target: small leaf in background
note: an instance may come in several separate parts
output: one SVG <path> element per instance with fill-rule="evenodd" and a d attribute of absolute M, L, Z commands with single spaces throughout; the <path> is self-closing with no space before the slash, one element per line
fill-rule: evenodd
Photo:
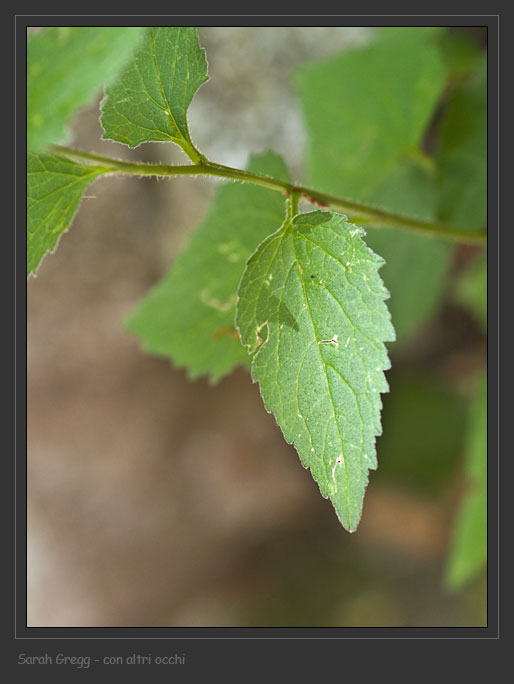
<path fill-rule="evenodd" d="M 388 295 L 378 274 L 383 260 L 369 249 L 362 240 L 363 230 L 345 221 L 345 217 L 329 212 L 316 211 L 288 219 L 278 231 L 264 240 L 248 262 L 238 290 L 236 321 L 242 340 L 252 355 L 252 379 L 259 382 L 266 409 L 273 413 L 288 443 L 294 443 L 304 466 L 310 469 L 324 497 L 330 497 L 341 523 L 348 531 L 354 531 L 360 521 L 364 493 L 368 480 L 368 469 L 376 469 L 375 438 L 380 432 L 381 393 L 388 389 L 383 371 L 390 366 L 384 342 L 395 338 L 385 301 Z"/>
<path fill-rule="evenodd" d="M 481 326 L 485 333 L 487 330 L 487 257 L 485 254 L 480 256 L 469 264 L 460 276 L 456 284 L 455 297 L 458 303 L 469 311 Z"/>
<path fill-rule="evenodd" d="M 141 45 L 133 59 L 114 84 L 106 89 L 106 97 L 102 105 L 101 122 L 105 132 L 104 139 L 110 139 L 134 147 L 146 141 L 172 141 L 189 151 L 193 150 L 187 122 L 187 109 L 198 88 L 208 80 L 205 51 L 199 47 L 196 29 L 191 27 L 150 27 L 146 31 Z"/>
<path fill-rule="evenodd" d="M 437 210 L 433 162 L 420 151 L 422 140 L 444 87 L 447 72 L 436 46 L 429 39 L 441 32 L 435 27 L 414 28 L 392 27 L 387 31 L 377 30 L 375 43 L 367 47 L 345 51 L 337 57 L 302 67 L 297 78 L 309 135 L 308 179 L 316 188 L 351 199 L 370 201 L 380 207 L 425 219 L 434 218 Z M 381 275 L 391 295 L 390 308 L 399 342 L 411 334 L 434 313 L 442 295 L 451 249 L 435 240 L 386 228 L 369 227 L 367 242 L 387 262 Z"/>
<path fill-rule="evenodd" d="M 128 329 L 140 339 L 145 350 L 171 358 L 177 366 L 186 366 L 191 377 L 206 374 L 215 382 L 231 371 L 236 364 L 249 362 L 247 351 L 239 340 L 234 324 L 236 292 L 246 261 L 262 240 L 282 224 L 285 213 L 284 197 L 279 193 L 249 184 L 228 183 L 221 186 L 203 222 L 192 235 L 188 245 L 177 258 L 168 275 L 143 301 L 127 322 Z M 288 172 L 282 159 L 272 151 L 251 158 L 248 170 L 288 180 Z"/>
<path fill-rule="evenodd" d="M 485 567 L 487 560 L 487 378 L 484 374 L 477 386 L 470 410 L 465 469 L 469 490 L 465 496 L 456 519 L 446 572 L 446 584 L 449 589 L 458 589 L 475 576 Z"/>
<path fill-rule="evenodd" d="M 27 163 L 27 275 L 35 274 L 41 260 L 46 253 L 54 250 L 61 235 L 69 226 L 77 210 L 83 193 L 90 183 L 108 170 L 98 166 L 80 164 L 51 154 L 37 154 L 29 152 Z"/>
<path fill-rule="evenodd" d="M 27 136 L 29 150 L 38 151 L 52 143 L 65 142 L 69 135 L 65 127 L 77 110 L 89 104 L 102 87 L 110 82 L 130 56 L 142 35 L 143 28 L 131 27 L 50 27 L 28 38 L 27 47 Z"/>
<path fill-rule="evenodd" d="M 467 82 L 455 90 L 450 99 L 442 125 L 437 155 L 437 174 L 439 201 L 439 216 L 440 220 L 470 229 L 479 229 L 485 226 L 487 219 L 487 64 L 485 54 L 479 62 L 475 71 Z"/>

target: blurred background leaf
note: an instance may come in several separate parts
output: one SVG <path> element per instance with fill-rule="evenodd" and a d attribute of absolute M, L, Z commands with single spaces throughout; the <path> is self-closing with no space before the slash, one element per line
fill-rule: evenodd
<path fill-rule="evenodd" d="M 387 39 L 377 40 L 369 46 L 344 52 L 336 57 L 300 68 L 297 80 L 310 139 L 308 153 L 308 179 L 316 188 L 352 199 L 370 201 L 376 205 L 422 218 L 434 218 L 437 211 L 433 161 L 423 150 L 424 135 L 445 86 L 447 69 L 432 39 L 439 31 L 392 28 L 383 34 Z M 451 254 L 451 248 L 438 242 L 381 227 L 368 229 L 368 244 L 387 261 L 381 274 L 392 295 L 389 304 L 400 343 L 434 313 L 443 292 L 444 280 Z"/>
<path fill-rule="evenodd" d="M 486 204 L 485 127 L 485 59 L 476 40 L 456 31 L 432 27 L 413 28 L 391 27 L 377 34 L 371 45 L 347 51 L 338 56 L 302 67 L 296 76 L 309 136 L 308 159 L 308 180 L 317 188 L 353 199 L 370 201 L 378 206 L 426 219 L 437 218 L 469 227 L 481 227 L 485 221 Z M 399 343 L 403 342 L 434 315 L 441 303 L 453 250 L 452 246 L 382 227 L 368 226 L 368 244 L 387 261 L 381 274 L 392 295 L 389 304 Z"/>
<path fill-rule="evenodd" d="M 468 263 L 466 267 L 460 275 L 455 288 L 455 297 L 457 302 L 463 307 L 469 311 L 485 332 L 487 331 L 487 254 L 482 254 Z"/>
<path fill-rule="evenodd" d="M 127 328 L 142 341 L 143 350 L 169 357 L 178 366 L 186 366 L 191 379 L 205 373 L 215 382 L 228 373 L 238 364 L 249 364 L 249 356 L 235 329 L 235 305 L 237 288 L 247 260 L 262 240 L 279 228 L 285 217 L 285 201 L 281 194 L 255 185 L 226 183 L 220 187 L 205 219 L 192 235 L 189 243 L 176 260 L 167 276 L 152 290 L 127 320 Z M 275 153 L 269 151 L 251 158 L 248 170 L 288 180 L 288 172 L 282 159 Z"/>
<path fill-rule="evenodd" d="M 436 155 L 439 202 L 438 216 L 443 221 L 472 229 L 479 229 L 485 227 L 487 216 L 487 68 L 486 56 L 482 55 L 476 67 L 465 82 L 456 88 L 447 102 Z"/>
<path fill-rule="evenodd" d="M 131 55 L 142 35 L 143 29 L 138 27 L 50 27 L 28 36 L 27 49 L 27 136 L 29 149 L 39 151 L 51 143 L 64 142 L 70 137 L 66 127 L 73 115 L 81 108 L 91 104 L 96 94 L 116 76 L 119 70 Z"/>
<path fill-rule="evenodd" d="M 457 471 L 457 458 L 461 450 L 465 427 L 465 406 L 463 401 L 437 377 L 430 376 L 426 370 L 413 367 L 400 369 L 389 374 L 390 394 L 384 396 L 383 423 L 383 433 L 378 440 L 377 447 L 380 466 L 373 478 L 374 482 L 396 481 L 408 487 L 434 494 L 440 493 Z"/>
<path fill-rule="evenodd" d="M 485 373 L 478 382 L 469 412 L 469 421 L 464 473 L 468 490 L 464 497 L 456 519 L 446 573 L 446 584 L 451 589 L 458 589 L 476 575 L 485 567 L 487 559 L 487 379 Z"/>

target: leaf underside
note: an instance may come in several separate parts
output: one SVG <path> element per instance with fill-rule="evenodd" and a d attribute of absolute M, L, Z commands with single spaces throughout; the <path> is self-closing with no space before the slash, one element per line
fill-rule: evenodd
<path fill-rule="evenodd" d="M 361 238 L 363 230 L 345 221 L 345 217 L 329 212 L 316 211 L 298 216 L 264 241 L 249 260 L 239 287 L 236 320 L 241 337 L 252 355 L 252 379 L 259 382 L 266 409 L 274 414 L 287 442 L 294 443 L 304 467 L 310 468 L 323 496 L 331 499 L 341 523 L 349 531 L 355 531 L 361 516 L 363 495 L 368 481 L 368 470 L 377 467 L 375 439 L 380 433 L 381 392 L 389 390 L 383 371 L 390 367 L 384 341 L 394 340 L 394 332 L 384 300 L 389 296 L 377 272 L 384 261 L 367 247 Z"/>

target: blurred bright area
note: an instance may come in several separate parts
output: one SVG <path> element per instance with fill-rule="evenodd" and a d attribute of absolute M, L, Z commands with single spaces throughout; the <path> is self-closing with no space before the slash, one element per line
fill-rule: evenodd
<path fill-rule="evenodd" d="M 451 298 L 455 274 L 476 254 L 473 248 L 456 248 L 445 301 L 438 314 L 403 345 L 391 347 L 393 369 L 387 375 L 392 393 L 384 395 L 383 434 L 378 441 L 379 470 L 371 473 L 361 525 L 352 536 L 341 527 L 334 512 L 262 404 L 257 387 L 241 367 L 215 387 L 202 380 L 191 382 L 167 360 L 145 355 L 123 327 L 123 320 L 166 271 L 185 240 L 204 215 L 217 185 L 212 180 L 184 178 L 166 181 L 110 176 L 91 185 L 71 228 L 28 285 L 28 626 L 480 626 L 486 624 L 486 581 L 485 572 L 454 592 L 445 588 L 444 579 L 453 523 L 467 486 L 462 475 L 470 393 L 485 364 L 486 341 L 477 322 Z M 270 147 L 284 155 L 296 180 L 301 180 L 305 137 L 299 105 L 289 77 L 299 64 L 369 40 L 372 28 L 200 28 L 200 43 L 206 48 L 211 80 L 200 89 L 189 116 L 193 141 L 209 158 L 242 167 L 250 153 Z M 97 103 L 77 117 L 73 127 L 76 147 L 127 159 L 167 162 L 185 159 L 172 145 L 148 144 L 133 150 L 102 140 Z"/>

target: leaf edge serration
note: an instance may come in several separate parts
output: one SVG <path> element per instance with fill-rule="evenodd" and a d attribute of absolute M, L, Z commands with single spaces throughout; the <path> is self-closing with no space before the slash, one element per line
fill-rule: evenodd
<path fill-rule="evenodd" d="M 263 240 L 247 261 L 238 289 L 236 301 L 236 327 L 240 335 L 242 343 L 246 346 L 249 352 L 251 361 L 251 380 L 259 385 L 259 389 L 266 411 L 272 414 L 286 442 L 294 446 L 305 469 L 310 470 L 323 498 L 330 500 L 343 527 L 350 532 L 354 532 L 360 521 L 362 514 L 362 505 L 366 489 L 369 482 L 369 471 L 377 469 L 376 449 L 376 438 L 382 434 L 382 427 L 380 418 L 383 404 L 381 394 L 389 391 L 389 386 L 385 377 L 385 373 L 391 366 L 385 343 L 394 341 L 396 337 L 389 310 L 385 303 L 390 295 L 378 273 L 385 261 L 369 247 L 362 238 L 366 235 L 366 231 L 360 227 L 348 222 L 346 216 L 335 212 L 318 210 L 304 214 L 299 214 L 293 218 L 287 217 L 283 224 L 273 233 Z M 378 418 L 378 424 L 375 428 L 373 438 L 373 453 L 366 454 L 365 482 L 361 483 L 362 491 L 359 507 L 352 518 L 341 514 L 334 492 L 330 491 L 320 483 L 313 470 L 313 465 L 297 445 L 290 429 L 284 428 L 277 416 L 269 396 L 263 388 L 261 380 L 257 374 L 254 362 L 258 355 L 262 351 L 269 339 L 269 328 L 266 339 L 259 339 L 262 326 L 257 328 L 257 334 L 255 339 L 246 339 L 239 316 L 241 301 L 241 290 L 249 264 L 258 254 L 267 243 L 288 232 L 295 230 L 301 222 L 312 216 L 330 219 L 336 217 L 345 224 L 346 228 L 351 231 L 353 237 L 357 237 L 367 253 L 371 255 L 376 267 L 376 275 L 381 287 L 381 300 L 388 323 L 388 334 L 379 340 L 384 357 L 384 363 L 380 369 L 381 378 L 383 383 L 376 397 Z"/>

